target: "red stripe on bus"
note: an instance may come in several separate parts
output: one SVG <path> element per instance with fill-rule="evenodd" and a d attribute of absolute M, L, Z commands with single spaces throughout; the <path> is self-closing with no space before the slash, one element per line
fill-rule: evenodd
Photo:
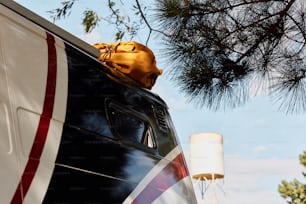
<path fill-rule="evenodd" d="M 157 174 L 152 180 L 143 190 L 133 201 L 132 204 L 150 203 L 152 202 L 173 185 L 182 179 L 189 175 L 183 159 L 183 155 L 180 153 L 176 158 L 165 167 L 164 167 L 162 171 Z"/>
<path fill-rule="evenodd" d="M 50 119 L 52 118 L 55 96 L 56 83 L 57 65 L 57 61 L 55 43 L 55 39 L 51 34 L 47 33 L 48 57 L 48 68 L 47 79 L 43 109 L 40 118 L 37 131 L 35 137 L 30 153 L 29 158 L 21 178 L 11 202 L 11 204 L 21 204 L 28 191 L 30 186 L 32 182 L 38 167 L 40 158 L 44 147 L 48 132 L 50 123 Z"/>

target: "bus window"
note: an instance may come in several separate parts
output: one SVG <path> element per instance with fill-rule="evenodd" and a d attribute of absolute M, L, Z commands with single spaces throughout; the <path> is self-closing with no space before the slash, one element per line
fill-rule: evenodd
<path fill-rule="evenodd" d="M 111 129 L 117 136 L 125 141 L 138 142 L 136 143 L 142 144 L 150 148 L 155 148 L 156 144 L 152 128 L 151 127 L 148 122 L 135 112 L 130 110 L 127 110 L 123 111 L 123 108 L 117 108 L 120 106 L 114 105 L 116 106 L 112 105 L 108 112 Z"/>

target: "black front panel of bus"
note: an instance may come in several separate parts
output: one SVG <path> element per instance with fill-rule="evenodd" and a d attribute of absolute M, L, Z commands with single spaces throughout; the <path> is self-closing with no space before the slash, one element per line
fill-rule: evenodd
<path fill-rule="evenodd" d="M 131 89 L 122 84 L 115 81 L 107 76 L 111 73 L 97 61 L 66 44 L 66 49 L 68 64 L 68 93 L 66 117 L 55 167 L 44 201 L 46 203 L 122 203 L 142 179 L 154 166 L 164 156 L 175 147 L 176 143 L 171 135 L 171 131 L 168 132 L 160 128 L 154 109 L 156 109 L 155 103 L 137 92 L 137 89 Z M 151 145 L 146 145 L 142 138 L 142 134 L 152 137 Z M 125 116 L 128 117 L 123 120 L 117 120 Z"/>

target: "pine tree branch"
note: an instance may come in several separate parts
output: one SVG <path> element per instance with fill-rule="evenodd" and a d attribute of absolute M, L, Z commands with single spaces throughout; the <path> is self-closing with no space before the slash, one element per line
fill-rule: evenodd
<path fill-rule="evenodd" d="M 145 15 L 139 2 L 139 0 L 135 0 L 137 7 L 138 10 L 141 16 L 141 17 L 144 21 L 149 30 L 149 33 L 145 44 L 147 45 L 151 35 L 151 33 L 154 32 L 152 31 L 157 32 L 165 36 L 167 36 L 167 34 L 159 30 L 152 28 L 152 27 L 148 21 Z"/>

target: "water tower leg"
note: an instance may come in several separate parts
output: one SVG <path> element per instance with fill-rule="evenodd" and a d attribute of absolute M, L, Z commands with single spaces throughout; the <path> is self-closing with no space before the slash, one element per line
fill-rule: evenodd
<path fill-rule="evenodd" d="M 212 187 L 213 199 L 213 203 L 216 204 L 217 204 L 217 200 L 216 189 L 215 176 L 216 175 L 212 174 Z"/>
<path fill-rule="evenodd" d="M 204 186 L 204 181 L 202 179 L 201 182 L 201 196 L 203 201 L 204 197 L 204 187 L 203 184 Z"/>

